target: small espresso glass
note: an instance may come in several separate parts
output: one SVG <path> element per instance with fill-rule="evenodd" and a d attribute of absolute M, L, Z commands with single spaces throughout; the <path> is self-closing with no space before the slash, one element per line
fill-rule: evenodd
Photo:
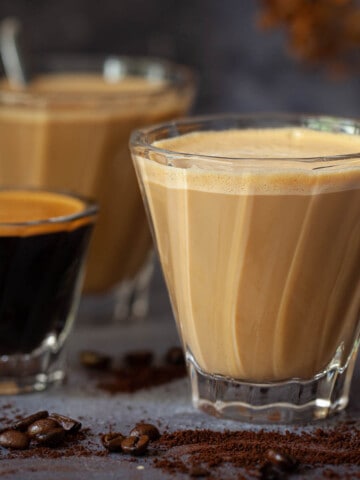
<path fill-rule="evenodd" d="M 0 84 L 0 166 L 3 184 L 26 184 L 41 188 L 67 189 L 95 199 L 99 203 L 100 211 L 89 252 L 84 283 L 85 301 L 81 303 L 80 315 L 82 321 L 101 322 L 146 316 L 149 305 L 149 286 L 153 268 L 152 242 L 135 174 L 128 149 L 128 139 L 133 128 L 178 117 L 187 112 L 194 95 L 194 80 L 192 72 L 186 68 L 169 62 L 150 58 L 75 55 L 66 56 L 39 57 L 33 67 L 31 83 L 24 89 L 11 89 L 4 79 Z"/>
<path fill-rule="evenodd" d="M 61 381 L 65 376 L 63 346 L 72 326 L 79 301 L 83 277 L 84 261 L 90 237 L 97 214 L 97 207 L 94 202 L 73 194 L 46 190 L 27 188 L 0 188 L 0 380 L 0 394 L 14 394 L 33 391 L 39 391 L 54 383 Z"/>
<path fill-rule="evenodd" d="M 133 158 L 186 356 L 191 382 L 193 403 L 202 410 L 218 416 L 260 423 L 309 421 L 323 418 L 347 406 L 351 380 L 359 342 L 360 276 L 360 122 L 323 116 L 273 115 L 229 115 L 186 119 L 139 130 L 132 134 L 131 145 Z"/>

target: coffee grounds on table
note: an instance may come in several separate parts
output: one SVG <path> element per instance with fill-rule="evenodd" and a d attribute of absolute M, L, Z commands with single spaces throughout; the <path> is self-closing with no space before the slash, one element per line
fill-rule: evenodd
<path fill-rule="evenodd" d="M 212 478 L 223 478 L 216 475 L 219 467 L 228 465 L 233 468 L 244 469 L 248 472 L 253 471 L 254 475 L 259 475 L 261 466 L 265 463 L 269 449 L 290 456 L 299 462 L 298 473 L 309 471 L 313 467 L 320 467 L 326 465 L 337 465 L 360 466 L 360 429 L 341 424 L 337 428 L 327 430 L 319 428 L 311 432 L 294 433 L 288 431 L 284 433 L 262 430 L 256 432 L 252 431 L 218 432 L 207 430 L 186 430 L 163 434 L 159 440 L 153 444 L 160 454 L 153 461 L 153 465 L 168 473 L 186 473 L 191 476 L 191 471 L 194 466 L 200 466 L 209 472 Z M 328 468 L 327 475 L 338 475 Z M 360 478 L 360 470 L 359 477 L 351 476 L 353 478 Z"/>
<path fill-rule="evenodd" d="M 107 456 L 107 451 L 102 451 L 97 449 L 97 444 L 93 441 L 88 439 L 89 430 L 85 429 L 71 436 L 66 445 L 62 445 L 56 448 L 52 448 L 41 446 L 31 446 L 28 450 L 14 451 L 3 451 L 1 458 L 6 459 L 32 458 L 36 457 L 43 458 L 55 459 L 74 456 L 79 457 Z"/>
<path fill-rule="evenodd" d="M 29 415 L 13 414 L 18 411 L 16 408 L 11 408 L 13 415 L 2 417 L 0 428 L 1 433 L 12 432 L 19 433 L 29 438 L 29 442 L 26 448 L 18 450 L 14 444 L 14 437 L 8 446 L 4 441 L 0 447 L 1 459 L 12 459 L 40 457 L 41 458 L 59 458 L 73 456 L 104 456 L 107 452 L 99 451 L 97 439 L 94 436 L 89 428 L 81 428 L 81 421 L 56 413 L 45 410 L 33 413 Z M 54 429 L 63 431 L 63 435 L 60 442 L 55 442 L 53 437 Z M 37 435 L 43 435 L 41 442 L 38 441 Z"/>
<path fill-rule="evenodd" d="M 113 377 L 108 381 L 102 381 L 97 384 L 98 388 L 102 389 L 112 394 L 121 393 L 132 393 L 142 389 L 148 389 L 159 386 L 184 377 L 186 375 L 186 371 L 185 367 L 173 366 L 164 366 L 146 366 L 127 368 L 119 368 L 113 372 Z"/>
<path fill-rule="evenodd" d="M 128 352 L 123 356 L 119 365 L 114 367 L 115 359 L 105 364 L 104 368 L 99 368 L 95 369 L 83 363 L 81 364 L 87 368 L 93 378 L 102 378 L 97 383 L 97 388 L 104 390 L 111 394 L 122 393 L 133 393 L 143 389 L 149 389 L 166 384 L 178 379 L 185 377 L 187 373 L 184 359 L 180 347 L 171 347 L 162 359 L 156 359 L 154 353 L 149 351 L 132 351 Z M 91 354 L 93 362 L 95 356 L 103 357 L 103 354 L 94 352 L 80 352 L 80 359 L 85 357 L 84 353 Z M 179 360 L 181 354 L 182 361 Z"/>
<path fill-rule="evenodd" d="M 154 467 L 174 476 L 178 473 L 186 474 L 190 478 L 197 477 L 224 480 L 228 478 L 252 478 L 262 479 L 279 478 L 290 478 L 292 474 L 280 470 L 280 476 L 264 476 L 262 467 L 270 458 L 268 452 L 272 450 L 283 456 L 291 456 L 297 466 L 294 473 L 306 477 L 306 473 L 316 468 L 326 467 L 322 470 L 323 478 L 343 479 L 360 478 L 360 469 L 356 469 L 360 464 L 360 429 L 351 422 L 345 422 L 332 429 L 318 428 L 310 432 L 295 433 L 288 431 L 281 433 L 274 431 L 230 431 L 218 432 L 206 429 L 198 430 L 179 430 L 172 433 L 163 433 L 158 440 L 153 441 L 146 456 Z M 97 436 L 93 434 L 90 429 L 86 428 L 71 435 L 67 444 L 54 449 L 42 446 L 31 446 L 28 450 L 14 451 L 2 450 L 1 459 L 39 458 L 90 457 L 105 457 L 109 455 L 120 455 L 121 461 L 138 461 L 133 458 L 129 459 L 121 453 L 110 453 L 103 448 Z M 340 474 L 328 466 L 344 466 L 345 472 Z M 346 467 L 352 467 L 352 472 L 346 473 Z M 226 475 L 223 467 L 227 468 Z"/>

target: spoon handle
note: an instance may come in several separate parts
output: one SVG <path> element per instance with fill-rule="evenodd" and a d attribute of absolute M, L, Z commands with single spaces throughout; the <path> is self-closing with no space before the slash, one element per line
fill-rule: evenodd
<path fill-rule="evenodd" d="M 12 87 L 25 87 L 29 80 L 29 75 L 26 66 L 24 51 L 21 44 L 21 30 L 22 30 L 20 21 L 15 18 L 9 17 L 0 22 L 0 54 L 7 79 Z"/>

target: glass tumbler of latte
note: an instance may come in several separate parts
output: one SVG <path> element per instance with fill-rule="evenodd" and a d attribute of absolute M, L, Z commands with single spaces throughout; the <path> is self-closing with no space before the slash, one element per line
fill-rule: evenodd
<path fill-rule="evenodd" d="M 187 111 L 194 93 L 193 76 L 186 68 L 158 60 L 126 57 L 65 57 L 44 59 L 40 65 L 35 65 L 31 82 L 25 88 L 13 89 L 4 79 L 0 85 L 0 166 L 2 183 L 8 185 L 24 184 L 42 188 L 67 189 L 95 199 L 100 204 L 100 212 L 91 243 L 87 264 L 84 288 L 88 300 L 80 311 L 86 319 L 125 318 L 144 315 L 147 309 L 149 280 L 151 276 L 151 237 L 128 148 L 129 135 L 134 128 L 182 115 Z"/>
<path fill-rule="evenodd" d="M 77 307 L 82 283 L 84 258 L 97 212 L 97 207 L 93 202 L 71 194 L 36 189 L 21 188 L 17 189 L 0 189 L 0 394 L 13 394 L 45 389 L 49 385 L 64 378 L 64 365 L 63 346 L 73 322 Z"/>
<path fill-rule="evenodd" d="M 196 406 L 214 415 L 254 422 L 293 422 L 324 418 L 346 406 L 359 340 L 360 278 L 360 123 L 351 120 L 323 117 L 280 115 L 259 115 L 255 116 L 222 116 L 195 118 L 156 126 L 134 132 L 131 141 L 132 154 L 161 262 L 179 331 L 184 347 L 191 379 L 193 401 Z"/>

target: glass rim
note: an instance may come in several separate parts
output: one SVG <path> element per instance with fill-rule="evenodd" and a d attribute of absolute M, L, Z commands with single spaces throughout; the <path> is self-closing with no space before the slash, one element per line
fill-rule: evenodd
<path fill-rule="evenodd" d="M 196 75 L 190 67 L 168 60 L 155 57 L 118 55 L 78 54 L 70 54 L 58 55 L 47 55 L 39 61 L 40 68 L 35 69 L 42 73 L 68 73 L 89 74 L 100 70 L 104 76 L 104 65 L 107 60 L 117 62 L 122 68 L 122 72 L 116 81 L 109 81 L 110 86 L 115 84 L 127 75 L 131 75 L 143 78 L 165 80 L 163 85 L 153 91 L 137 89 L 133 91 L 119 92 L 114 91 L 104 92 L 89 91 L 81 92 L 64 91 L 60 93 L 49 91 L 45 92 L 27 91 L 22 88 L 11 90 L 0 87 L 0 103 L 11 105 L 22 103 L 32 105 L 36 102 L 54 102 L 60 104 L 72 101 L 80 105 L 90 100 L 94 102 L 101 101 L 115 102 L 140 100 L 144 98 L 149 99 L 157 99 L 174 90 L 190 88 L 196 84 Z"/>
<path fill-rule="evenodd" d="M 0 187 L 0 197 L 2 192 L 17 192 L 47 194 L 59 196 L 80 201 L 83 205 L 83 209 L 78 212 L 66 215 L 54 216 L 43 219 L 17 222 L 13 222 L 9 221 L 5 222 L 0 222 L 0 227 L 24 227 L 22 228 L 46 225 L 59 225 L 73 222 L 79 220 L 94 217 L 98 214 L 99 210 L 98 204 L 95 200 L 67 190 L 44 188 L 28 186 L 13 186 L 4 186 Z"/>
<path fill-rule="evenodd" d="M 285 127 L 304 128 L 317 131 L 326 131 L 332 133 L 341 133 L 349 135 L 360 135 L 360 120 L 355 118 L 320 115 L 284 113 L 252 113 L 248 114 L 226 113 L 224 114 L 217 114 L 188 117 L 134 130 L 131 135 L 129 145 L 134 154 L 145 151 L 176 159 L 197 159 L 215 163 L 219 161 L 231 164 L 235 161 L 250 161 L 259 160 L 280 162 L 289 161 L 306 163 L 354 159 L 360 158 L 360 151 L 343 154 L 320 156 L 298 157 L 257 157 L 214 155 L 184 152 L 157 147 L 153 143 L 159 140 L 165 140 L 186 134 L 204 131 L 223 131 L 238 128 L 234 122 L 254 122 L 240 129 L 257 128 Z M 325 126 L 351 128 L 354 132 L 327 130 L 314 127 L 314 122 Z M 219 121 L 221 128 L 200 128 L 206 126 L 210 126 Z M 151 137 L 162 132 L 169 134 L 158 138 L 150 140 Z M 258 125 L 254 123 L 260 121 L 265 123 Z M 178 129 L 185 130 L 179 133 Z M 176 133 L 179 135 L 170 135 Z"/>

